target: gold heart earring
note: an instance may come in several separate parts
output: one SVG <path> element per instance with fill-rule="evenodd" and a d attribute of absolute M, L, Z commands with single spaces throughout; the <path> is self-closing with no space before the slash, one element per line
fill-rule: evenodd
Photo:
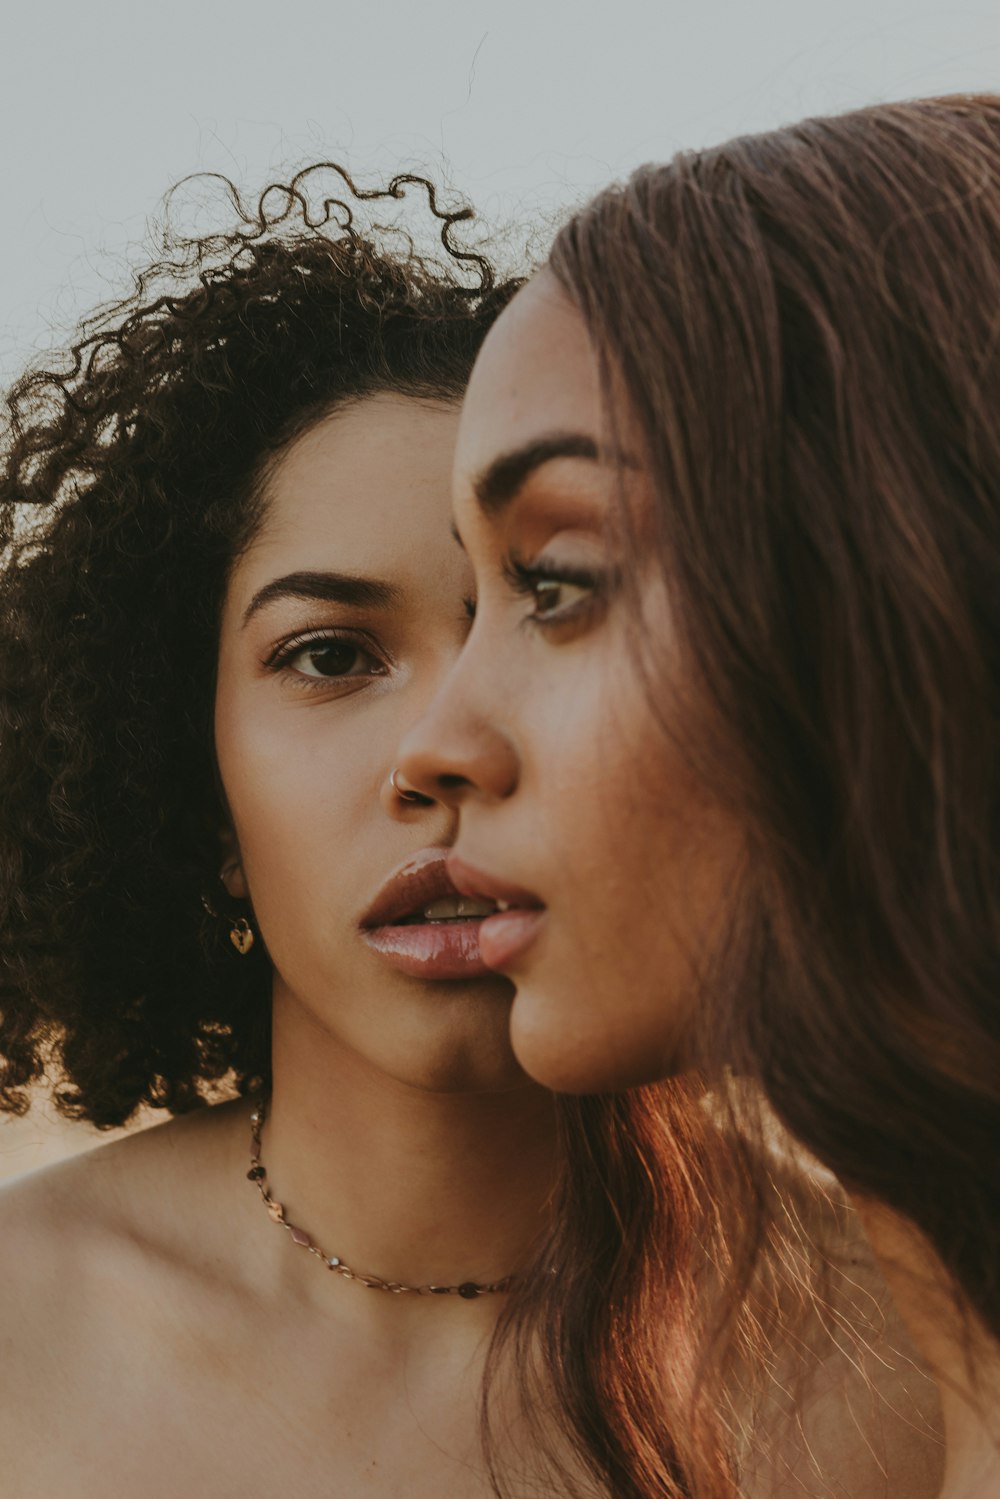
<path fill-rule="evenodd" d="M 254 945 L 255 937 L 248 920 L 243 916 L 231 922 L 229 933 L 230 940 L 240 955 L 247 955 Z M 201 903 L 206 912 L 215 920 L 230 919 L 223 918 L 211 903 L 207 895 L 202 894 Z"/>
<path fill-rule="evenodd" d="M 232 945 L 241 956 L 247 955 L 251 950 L 254 944 L 254 933 L 248 921 L 244 916 L 231 921 L 229 935 Z M 220 872 L 220 880 L 224 889 L 228 890 L 227 877 L 231 877 L 240 866 L 238 860 L 233 860 L 226 864 Z"/>
<path fill-rule="evenodd" d="M 229 934 L 232 944 L 241 955 L 249 953 L 254 943 L 254 934 L 246 918 L 240 918 L 231 926 Z"/>

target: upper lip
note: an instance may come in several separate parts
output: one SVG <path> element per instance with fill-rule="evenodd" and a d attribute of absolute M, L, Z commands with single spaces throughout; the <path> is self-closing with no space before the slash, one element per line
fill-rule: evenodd
<path fill-rule="evenodd" d="M 467 892 L 460 890 L 452 878 L 446 863 L 447 850 L 442 848 L 428 848 L 409 858 L 388 877 L 360 921 L 361 928 L 373 928 L 390 925 L 404 917 L 413 915 L 432 902 L 448 896 L 457 896 Z"/>
<path fill-rule="evenodd" d="M 480 870 L 454 854 L 447 856 L 447 871 L 459 893 L 472 897 L 479 897 L 493 900 L 501 909 L 513 907 L 532 909 L 542 909 L 544 904 L 536 895 L 522 887 Z"/>

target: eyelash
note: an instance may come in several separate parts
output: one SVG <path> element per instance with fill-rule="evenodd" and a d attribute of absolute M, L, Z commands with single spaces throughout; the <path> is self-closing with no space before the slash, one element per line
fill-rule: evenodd
<path fill-rule="evenodd" d="M 529 564 L 511 553 L 502 563 L 502 570 L 509 585 L 516 594 L 534 599 L 537 605 L 539 586 L 544 583 L 569 585 L 587 590 L 588 596 L 547 615 L 536 612 L 527 616 L 528 622 L 540 629 L 555 628 L 561 625 L 580 622 L 589 616 L 603 601 L 603 579 L 592 571 L 542 560 Z"/>
<path fill-rule="evenodd" d="M 328 627 L 302 631 L 282 641 L 278 642 L 263 662 L 265 669 L 279 675 L 286 674 L 295 680 L 296 685 L 308 690 L 325 689 L 338 682 L 361 680 L 368 677 L 384 675 L 389 666 L 382 654 L 376 650 L 371 642 L 353 632 L 333 629 Z M 378 663 L 378 667 L 367 672 L 324 676 L 320 675 L 312 676 L 294 669 L 290 664 L 296 656 L 311 646 L 321 646 L 327 643 L 351 645 Z"/>

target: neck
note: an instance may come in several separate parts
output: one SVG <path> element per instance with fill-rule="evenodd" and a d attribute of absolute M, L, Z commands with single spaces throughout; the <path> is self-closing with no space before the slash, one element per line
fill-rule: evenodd
<path fill-rule="evenodd" d="M 915 1228 L 883 1205 L 856 1196 L 853 1200 L 891 1292 L 913 1342 L 938 1386 L 946 1440 L 945 1475 L 939 1499 L 979 1499 L 1000 1489 L 1000 1348 L 959 1304 L 940 1262 Z"/>
<path fill-rule="evenodd" d="M 272 1050 L 273 1082 L 261 1147 L 270 1191 L 317 1246 L 360 1273 L 412 1286 L 496 1282 L 519 1270 L 545 1223 L 554 1170 L 555 1117 L 551 1095 L 526 1081 L 501 1092 L 444 1092 L 421 1089 L 386 1075 L 331 1036 L 296 1005 L 276 1005 Z M 497 1318 L 503 1293 L 479 1297 L 475 1303 L 437 1296 L 398 1296 L 343 1283 L 333 1284 L 317 1258 L 302 1249 L 282 1256 L 283 1273 L 293 1277 L 306 1295 L 337 1296 L 348 1314 L 388 1320 L 395 1332 L 461 1313 L 464 1325 L 481 1332 Z"/>

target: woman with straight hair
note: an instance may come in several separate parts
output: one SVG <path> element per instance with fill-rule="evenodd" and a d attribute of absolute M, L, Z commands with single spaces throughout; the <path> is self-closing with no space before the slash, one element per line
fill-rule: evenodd
<path fill-rule="evenodd" d="M 559 232 L 547 265 L 514 300 L 485 341 L 465 402 L 456 465 L 455 522 L 477 573 L 477 619 L 463 655 L 403 749 L 402 782 L 460 809 L 460 832 L 449 867 L 460 889 L 503 905 L 480 929 L 483 958 L 515 983 L 511 1042 L 527 1072 L 557 1090 L 615 1090 L 669 1074 L 705 1075 L 713 1108 L 748 1138 L 755 1099 L 767 1102 L 755 1134 L 775 1144 L 780 1126 L 840 1180 L 865 1226 L 925 1365 L 938 1381 L 948 1439 L 942 1499 L 1000 1493 L 1000 99 L 959 97 L 877 106 L 681 155 L 601 194 Z M 750 1238 L 731 1286 L 743 1290 L 754 1243 Z"/>

